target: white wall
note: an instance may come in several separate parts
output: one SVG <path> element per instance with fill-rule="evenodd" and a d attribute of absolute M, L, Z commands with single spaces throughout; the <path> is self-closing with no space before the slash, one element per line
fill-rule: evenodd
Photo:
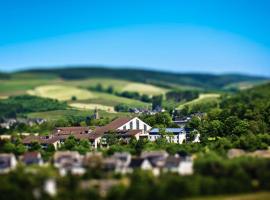
<path fill-rule="evenodd" d="M 120 130 L 124 130 L 124 127 L 126 127 L 126 130 L 131 130 L 130 122 L 131 124 L 132 122 L 132 130 L 138 129 L 137 126 L 136 120 L 137 121 L 138 119 L 139 123 L 139 128 L 140 130 L 144 130 L 144 125 L 146 125 L 146 131 L 149 131 L 151 128 L 151 126 L 150 126 L 138 118 L 136 117 L 134 118 L 127 123 L 117 129 Z"/>
<path fill-rule="evenodd" d="M 177 135 L 171 136 L 165 136 L 168 142 L 174 143 L 181 144 L 185 141 L 183 140 L 186 140 L 186 134 L 184 133 L 182 133 Z M 159 138 L 161 138 L 161 135 L 149 135 L 149 140 L 153 142 L 157 140 Z"/>

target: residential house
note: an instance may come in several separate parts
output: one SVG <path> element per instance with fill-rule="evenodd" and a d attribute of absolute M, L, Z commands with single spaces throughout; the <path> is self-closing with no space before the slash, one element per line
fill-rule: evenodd
<path fill-rule="evenodd" d="M 153 167 L 151 163 L 148 159 L 140 158 L 132 158 L 127 170 L 127 172 L 131 173 L 135 170 L 139 169 L 140 170 L 152 171 L 153 169 Z"/>
<path fill-rule="evenodd" d="M 144 138 L 142 137 L 148 138 L 148 132 L 151 128 L 151 126 L 150 126 L 138 118 L 136 117 L 122 117 L 116 119 L 110 123 L 106 125 L 101 127 L 97 127 L 93 132 L 93 140 L 99 145 L 107 145 L 106 142 L 106 134 L 111 134 L 111 132 L 115 132 L 119 138 L 120 138 L 128 142 L 131 137 L 135 137 L 138 141 L 139 138 Z"/>
<path fill-rule="evenodd" d="M 90 152 L 86 153 L 86 154 L 83 159 L 83 166 L 89 168 L 93 169 L 100 168 L 102 165 L 103 156 L 101 152 Z"/>
<path fill-rule="evenodd" d="M 179 126 L 179 127 L 184 128 L 191 119 L 191 117 L 185 117 L 181 118 L 176 118 L 172 121 Z"/>
<path fill-rule="evenodd" d="M 131 154 L 126 152 L 120 153 L 121 152 L 117 152 L 113 154 L 112 158 L 116 160 L 117 165 L 115 171 L 115 172 L 124 174 L 128 172 L 127 171 L 129 165 L 131 161 Z"/>
<path fill-rule="evenodd" d="M 181 144 L 185 142 L 186 140 L 187 133 L 185 129 L 183 128 L 165 128 L 164 130 L 165 134 L 163 136 L 162 130 L 158 128 L 153 128 L 149 133 L 149 140 L 151 141 L 155 141 L 160 138 L 165 137 L 168 142 L 173 143 Z"/>
<path fill-rule="evenodd" d="M 166 161 L 164 166 L 163 167 L 163 171 L 166 172 L 170 172 L 177 173 L 180 175 L 191 175 L 193 172 L 193 161 L 191 157 L 189 156 L 181 157 L 183 156 L 174 155 L 176 156 L 170 156 L 166 158 Z"/>
<path fill-rule="evenodd" d="M 38 152 L 27 152 L 23 154 L 21 159 L 23 163 L 27 165 L 31 165 L 33 164 L 41 166 L 44 163 L 40 153 Z"/>
<path fill-rule="evenodd" d="M 149 152 L 142 152 L 140 157 L 144 159 L 148 159 L 154 167 L 160 168 L 164 165 L 166 158 L 170 155 L 165 151 L 151 151 Z"/>
<path fill-rule="evenodd" d="M 40 144 L 42 148 L 47 149 L 50 144 L 54 146 L 55 150 L 56 148 L 57 150 L 60 145 L 60 139 L 57 137 L 55 137 L 51 135 L 49 136 L 28 136 L 24 138 L 22 142 L 26 147 L 31 148 L 31 146 L 32 146 L 34 142 L 36 142 Z"/>
<path fill-rule="evenodd" d="M 68 173 L 70 173 L 74 175 L 81 175 L 85 173 L 85 169 L 82 166 L 83 157 L 77 152 L 73 151 L 59 151 L 54 154 L 54 160 L 53 158 L 54 164 L 54 166 L 59 169 L 59 171 L 60 175 L 64 176 L 65 175 Z"/>
<path fill-rule="evenodd" d="M 0 154 L 0 174 L 3 173 L 7 173 L 16 168 L 17 162 L 16 158 L 14 154 L 10 154 L 2 153 L 4 154 Z"/>

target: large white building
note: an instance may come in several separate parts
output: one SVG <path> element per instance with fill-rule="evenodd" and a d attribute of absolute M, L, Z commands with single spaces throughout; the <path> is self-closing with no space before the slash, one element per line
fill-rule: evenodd
<path fill-rule="evenodd" d="M 164 129 L 164 133 L 165 134 L 161 133 L 161 129 L 157 128 L 153 128 L 149 133 L 149 140 L 154 142 L 155 141 L 160 138 L 165 137 L 168 142 L 173 143 L 181 144 L 186 141 L 187 137 L 187 133 L 185 129 L 183 128 L 166 128 Z"/>

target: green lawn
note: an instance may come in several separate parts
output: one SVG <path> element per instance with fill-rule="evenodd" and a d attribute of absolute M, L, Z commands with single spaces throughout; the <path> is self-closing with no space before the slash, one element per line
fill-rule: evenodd
<path fill-rule="evenodd" d="M 85 117 L 93 115 L 94 111 L 92 109 L 91 111 L 87 110 L 67 109 L 69 110 L 57 110 L 53 111 L 39 112 L 29 113 L 27 116 L 30 118 L 43 118 L 49 120 L 53 120 L 51 121 L 62 119 L 69 116 L 80 116 Z M 112 118 L 124 116 L 133 116 L 129 113 L 110 113 L 100 110 L 99 113 L 100 117 L 107 117 Z"/>
<path fill-rule="evenodd" d="M 220 96 L 220 94 L 214 93 L 209 93 L 207 94 L 200 94 L 198 98 L 191 101 L 186 102 L 179 105 L 178 108 L 179 109 L 183 109 L 185 105 L 186 106 L 191 106 L 196 104 L 205 103 L 213 101 L 217 101 Z"/>
<path fill-rule="evenodd" d="M 191 198 L 185 200 L 266 200 L 270 199 L 270 192 L 257 192 L 259 193 L 245 194 L 232 195 L 216 196 L 205 197 Z"/>
<path fill-rule="evenodd" d="M 109 86 L 113 86 L 115 90 L 119 92 L 128 91 L 138 92 L 142 94 L 155 95 L 159 94 L 163 94 L 168 90 L 166 89 L 149 84 L 140 83 L 129 81 L 113 79 L 100 78 L 96 78 L 94 79 L 90 79 L 71 81 L 67 81 L 63 84 L 74 86 L 86 88 L 92 87 L 98 85 L 96 84 L 101 84 L 104 88 L 108 88 Z"/>

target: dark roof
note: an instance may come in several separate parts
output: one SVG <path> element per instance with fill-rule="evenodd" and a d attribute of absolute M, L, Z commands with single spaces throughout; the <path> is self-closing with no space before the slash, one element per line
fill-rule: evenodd
<path fill-rule="evenodd" d="M 132 158 L 130 163 L 129 166 L 129 167 L 133 168 L 137 168 L 141 167 L 142 164 L 145 159 L 141 158 Z"/>
<path fill-rule="evenodd" d="M 180 162 L 181 162 L 181 158 L 173 156 L 169 156 L 169 158 L 168 156 L 165 163 L 165 167 L 167 168 L 178 167 Z"/>
<path fill-rule="evenodd" d="M 9 168 L 11 165 L 11 160 L 12 154 L 0 154 L 0 169 L 2 169 Z"/>

